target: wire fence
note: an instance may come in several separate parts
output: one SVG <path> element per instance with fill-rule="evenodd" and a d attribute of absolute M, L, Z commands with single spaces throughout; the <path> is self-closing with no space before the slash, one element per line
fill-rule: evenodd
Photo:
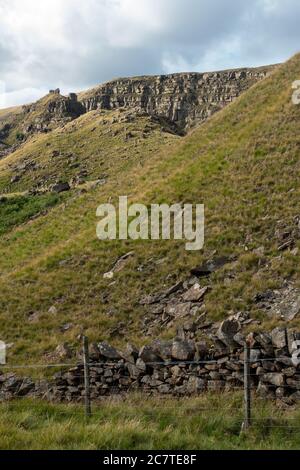
<path fill-rule="evenodd" d="M 257 391 L 258 383 L 268 371 L 260 372 L 258 364 L 284 361 L 287 357 L 270 357 L 257 360 L 250 360 L 250 347 L 245 345 L 243 359 L 230 359 L 229 363 L 233 366 L 232 371 L 236 371 L 237 377 L 233 377 L 240 385 L 229 384 L 228 391 L 223 385 L 213 390 L 206 389 L 205 393 L 213 392 L 217 394 L 228 392 L 241 392 L 239 402 L 232 404 L 228 399 L 228 405 L 224 409 L 223 399 L 218 406 L 217 400 L 203 406 L 200 402 L 195 406 L 188 407 L 189 402 L 186 396 L 171 396 L 171 393 L 153 395 L 156 405 L 153 410 L 145 398 L 142 408 L 136 405 L 135 401 L 130 402 L 130 392 L 145 393 L 144 389 L 127 384 L 114 384 L 114 374 L 109 369 L 124 366 L 124 362 L 115 360 L 109 361 L 92 361 L 89 356 L 89 347 L 87 337 L 83 344 L 83 361 L 54 364 L 18 364 L 1 366 L 1 370 L 5 372 L 6 376 L 11 372 L 13 376 L 16 371 L 41 370 L 58 370 L 56 378 L 58 383 L 58 390 L 60 377 L 63 381 L 65 374 L 70 374 L 69 391 L 64 397 L 64 403 L 55 403 L 56 407 L 53 412 L 48 412 L 49 416 L 81 417 L 98 419 L 102 422 L 110 421 L 109 407 L 114 406 L 114 416 L 140 418 L 152 416 L 158 419 L 164 416 L 173 416 L 175 410 L 177 418 L 191 416 L 207 414 L 214 414 L 220 418 L 231 418 L 240 425 L 242 431 L 247 432 L 251 427 L 263 424 L 264 428 L 284 429 L 294 431 L 300 431 L 300 411 L 298 416 L 290 416 L 287 410 L 270 411 L 270 396 L 258 396 Z M 154 371 L 159 372 L 165 368 L 182 367 L 183 375 L 188 366 L 192 371 L 217 365 L 221 367 L 223 362 L 219 359 L 192 361 L 165 361 L 147 362 L 147 367 L 152 367 Z M 17 410 L 20 406 L 20 400 L 11 400 L 7 402 L 0 399 L 0 410 L 7 412 Z M 116 411 L 118 401 L 109 401 L 111 397 L 129 400 L 124 410 Z M 284 383 L 279 383 L 276 387 L 282 391 L 284 397 L 286 389 L 291 389 L 291 385 Z M 105 378 L 104 382 L 99 382 L 99 368 L 103 368 L 102 374 Z M 293 380 L 300 376 L 300 371 L 296 371 L 292 376 Z M 106 393 L 95 393 L 95 383 L 99 389 Z M 151 386 L 146 392 L 147 396 L 151 394 Z M 253 366 L 257 367 L 255 372 L 251 371 Z M 201 397 L 205 390 L 199 390 Z M 195 376 L 202 378 L 201 373 Z M 0 391 L 1 389 L 1 374 L 0 376 Z"/>

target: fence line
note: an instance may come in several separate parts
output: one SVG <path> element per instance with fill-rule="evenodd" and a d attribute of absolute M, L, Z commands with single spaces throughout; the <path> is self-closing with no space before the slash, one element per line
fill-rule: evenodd
<path fill-rule="evenodd" d="M 79 367 L 83 367 L 83 363 L 78 361 L 79 362 L 73 363 L 47 364 L 43 364 L 5 365 L 0 365 L 0 369 L 21 369 L 50 368 Z M 184 365 L 204 365 L 221 364 L 220 360 L 210 360 L 202 361 L 204 360 L 194 361 L 177 361 L 173 360 L 167 361 L 159 361 L 147 362 L 146 365 L 152 366 L 159 365 L 163 366 Z M 256 364 L 259 362 L 268 362 L 275 361 L 279 362 L 288 358 L 286 357 L 273 357 L 269 358 L 265 358 L 254 360 L 250 359 L 249 364 Z M 121 361 L 126 359 L 121 358 L 113 362 L 105 361 L 107 362 L 90 362 L 87 364 L 91 367 L 96 366 L 113 366 L 117 364 Z M 243 359 L 230 359 L 228 362 L 241 365 L 243 364 Z"/>
<path fill-rule="evenodd" d="M 232 379 L 242 384 L 240 386 L 229 384 L 223 388 L 213 390 L 208 388 L 206 391 L 224 391 L 228 392 L 236 390 L 243 390 L 243 407 L 229 407 L 228 411 L 236 411 L 243 414 L 242 425 L 242 431 L 246 432 L 254 423 L 279 419 L 274 416 L 270 416 L 263 418 L 257 418 L 252 415 L 253 408 L 252 391 L 257 390 L 257 385 L 253 385 L 253 377 L 258 379 L 265 374 L 271 374 L 277 371 L 266 371 L 263 373 L 251 373 L 251 365 L 263 362 L 279 362 L 287 359 L 283 357 L 260 358 L 256 360 L 251 359 L 251 352 L 249 344 L 246 343 L 244 350 L 243 359 L 239 358 L 229 358 L 226 362 L 223 358 L 211 360 L 175 361 L 159 361 L 147 362 L 145 366 L 160 366 L 164 367 L 183 366 L 191 366 L 222 365 L 234 364 L 239 366 L 238 372 L 239 376 Z M 70 371 L 61 370 L 67 368 L 82 369 L 82 373 L 74 374 L 72 370 L 72 379 L 79 379 L 81 382 L 82 392 L 84 392 L 81 397 L 74 397 L 75 404 L 84 404 L 84 411 L 86 418 L 92 417 L 91 378 L 93 378 L 93 369 L 99 367 L 111 367 L 120 366 L 125 359 L 120 358 L 119 360 L 102 362 L 92 362 L 89 356 L 89 350 L 88 337 L 83 337 L 83 347 L 82 362 L 54 364 L 30 364 L 20 365 L 20 364 L 0 366 L 0 370 L 7 370 L 60 369 L 60 372 L 66 373 Z M 133 384 L 129 384 L 127 389 L 123 390 L 121 386 L 105 384 L 105 392 L 123 392 L 137 391 Z M 200 412 L 223 411 L 216 407 L 200 408 L 196 410 Z M 283 384 L 278 386 L 272 385 L 282 389 L 291 389 L 291 386 Z M 0 400 L 0 405 L 9 407 L 18 405 L 11 402 L 2 404 Z M 102 410 L 93 404 L 93 413 Z M 72 411 L 70 415 L 81 415 L 84 413 Z M 283 425 L 272 425 L 265 427 L 287 427 Z M 300 429 L 300 426 L 287 426 L 289 428 Z M 297 372 L 290 377 L 299 377 L 300 373 Z M 295 420 L 298 418 L 286 417 L 285 420 Z M 184 397 L 175 397 L 179 402 Z M 165 405 L 166 410 L 174 407 Z M 108 398 L 100 395 L 99 399 Z M 67 414 L 69 411 L 65 411 L 61 414 Z M 164 399 L 158 395 L 157 399 Z M 264 398 L 257 397 L 258 401 Z M 167 393 L 165 397 L 171 397 Z M 236 372 L 233 368 L 231 372 Z"/>

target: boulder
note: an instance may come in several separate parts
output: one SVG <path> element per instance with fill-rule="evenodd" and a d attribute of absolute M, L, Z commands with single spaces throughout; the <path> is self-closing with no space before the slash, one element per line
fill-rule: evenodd
<path fill-rule="evenodd" d="M 196 353 L 196 360 L 200 360 L 205 358 L 205 357 L 208 352 L 208 347 L 206 342 L 204 341 L 200 341 L 195 344 Z"/>
<path fill-rule="evenodd" d="M 159 363 L 161 362 L 161 358 L 157 355 L 151 346 L 147 345 L 143 347 L 142 347 L 139 353 L 139 357 L 145 364 L 154 363 Z"/>
<path fill-rule="evenodd" d="M 219 340 L 225 344 L 227 346 L 231 348 L 237 346 L 237 344 L 234 340 L 234 336 L 240 331 L 241 327 L 240 322 L 234 319 L 230 318 L 229 318 L 224 321 L 221 324 L 217 332 L 217 336 Z"/>
<path fill-rule="evenodd" d="M 287 384 L 288 385 L 292 388 L 298 390 L 300 390 L 300 378 L 297 376 L 292 377 L 294 378 L 289 378 L 286 380 Z"/>
<path fill-rule="evenodd" d="M 296 338 L 296 334 L 293 330 L 289 329 L 287 329 L 286 332 L 287 337 L 288 351 L 291 356 L 295 350 L 296 349 L 297 351 L 298 347 L 297 344 L 295 340 Z M 299 345 L 300 347 L 300 343 L 299 341 Z"/>
<path fill-rule="evenodd" d="M 234 335 L 233 339 L 235 343 L 236 343 L 240 346 L 244 347 L 246 338 L 245 337 L 242 333 L 239 332 L 235 335 Z"/>
<path fill-rule="evenodd" d="M 192 304 L 189 301 L 188 303 L 168 304 L 164 310 L 165 314 L 175 317 L 184 317 L 190 314 Z"/>
<path fill-rule="evenodd" d="M 158 387 L 158 390 L 161 395 L 162 394 L 167 394 L 171 393 L 171 390 L 170 385 L 166 384 L 163 384 Z"/>
<path fill-rule="evenodd" d="M 121 357 L 117 350 L 106 342 L 102 342 L 98 344 L 98 348 L 101 355 L 103 357 L 106 359 L 114 360 L 118 360 L 122 358 Z"/>
<path fill-rule="evenodd" d="M 126 347 L 125 351 L 121 352 L 120 353 L 121 357 L 127 361 L 128 362 L 134 364 L 138 358 L 139 354 L 139 352 L 137 348 L 133 345 L 129 343 L 126 346 Z"/>
<path fill-rule="evenodd" d="M 111 272 L 116 273 L 120 272 L 126 265 L 128 260 L 132 257 L 134 256 L 135 252 L 131 251 L 122 256 L 117 260 L 116 261 L 111 271 Z"/>
<path fill-rule="evenodd" d="M 206 277 L 210 275 L 219 269 L 220 269 L 228 263 L 232 262 L 235 258 L 225 257 L 226 256 L 222 257 L 216 258 L 205 263 L 191 270 L 191 274 L 196 276 L 199 277 Z"/>
<path fill-rule="evenodd" d="M 284 375 L 281 373 L 266 373 L 268 374 L 263 374 L 261 377 L 261 381 L 267 383 L 268 383 L 277 387 L 282 387 L 285 383 Z"/>
<path fill-rule="evenodd" d="M 253 363 L 255 363 L 259 361 L 261 357 L 261 351 L 258 349 L 251 349 L 250 352 L 250 361 Z"/>
<path fill-rule="evenodd" d="M 181 340 L 178 338 L 173 341 L 172 348 L 172 355 L 173 359 L 180 361 L 190 361 L 194 359 L 195 351 L 195 346 L 194 342 L 185 340 Z"/>
<path fill-rule="evenodd" d="M 24 379 L 21 385 L 18 390 L 18 396 L 21 397 L 25 396 L 34 391 L 35 387 L 35 385 L 33 381 L 29 378 L 24 378 Z"/>
<path fill-rule="evenodd" d="M 255 334 L 255 339 L 258 346 L 259 347 L 263 349 L 266 353 L 272 357 L 274 356 L 274 348 L 272 342 L 272 338 L 270 334 L 262 332 L 258 332 L 260 333 Z"/>
<path fill-rule="evenodd" d="M 71 358 L 72 356 L 72 352 L 68 345 L 66 343 L 59 345 L 55 350 L 55 357 L 57 357 L 59 359 L 64 359 Z"/>
<path fill-rule="evenodd" d="M 200 284 L 196 283 L 198 284 L 193 285 L 183 296 L 183 300 L 186 302 L 198 302 L 202 300 L 207 292 L 209 288 L 208 286 L 201 288 Z"/>
<path fill-rule="evenodd" d="M 145 363 L 141 358 L 138 358 L 136 362 L 136 367 L 143 372 L 146 372 L 147 368 L 146 364 Z"/>
<path fill-rule="evenodd" d="M 272 343 L 274 347 L 278 349 L 282 349 L 286 347 L 287 345 L 286 329 L 281 327 L 276 327 L 271 333 Z"/>
<path fill-rule="evenodd" d="M 69 191 L 71 189 L 69 183 L 67 182 L 60 182 L 54 185 L 53 184 L 52 190 L 53 192 L 60 193 Z"/>
<path fill-rule="evenodd" d="M 196 394 L 205 390 L 206 386 L 206 382 L 204 379 L 194 376 L 190 376 L 188 382 L 186 386 L 187 392 L 190 394 Z"/>
<path fill-rule="evenodd" d="M 172 345 L 173 345 L 172 341 L 169 341 L 155 340 L 151 345 L 153 351 L 157 356 L 163 360 L 168 360 L 172 358 Z"/>
<path fill-rule="evenodd" d="M 171 367 L 171 372 L 172 376 L 177 378 L 182 376 L 184 372 L 181 367 L 178 366 L 178 365 Z"/>
<path fill-rule="evenodd" d="M 177 292 L 182 288 L 183 284 L 183 282 L 181 281 L 179 281 L 168 289 L 163 293 L 165 297 L 167 297 Z"/>

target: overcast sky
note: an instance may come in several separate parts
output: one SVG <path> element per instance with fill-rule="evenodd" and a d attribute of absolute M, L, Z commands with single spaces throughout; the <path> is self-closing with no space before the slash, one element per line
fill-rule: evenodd
<path fill-rule="evenodd" d="M 257 66 L 284 61 L 300 49 L 300 0 L 0 0 L 0 95 L 5 85 L 6 92 L 0 99 L 0 107 L 30 102 L 46 94 L 50 88 L 60 87 L 64 93 L 81 90 L 116 77 L 149 74 L 156 74 L 186 71 L 206 71 L 245 66 Z"/>

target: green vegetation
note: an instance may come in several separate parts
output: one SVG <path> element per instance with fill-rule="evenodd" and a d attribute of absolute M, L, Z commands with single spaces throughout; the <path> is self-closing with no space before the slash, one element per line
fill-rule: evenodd
<path fill-rule="evenodd" d="M 19 141 L 23 141 L 25 137 L 25 135 L 21 132 L 17 132 L 16 135 L 16 139 Z"/>
<path fill-rule="evenodd" d="M 53 351 L 59 343 L 66 342 L 78 349 L 78 335 L 84 331 L 92 341 L 108 339 L 119 346 L 129 339 L 138 345 L 149 340 L 141 335 L 141 322 L 146 312 L 139 304 L 139 299 L 147 293 L 160 290 L 187 276 L 191 268 L 213 255 L 234 254 L 238 260 L 211 276 L 211 290 L 206 298 L 206 308 L 210 319 L 222 319 L 233 311 L 250 310 L 252 315 L 262 320 L 262 328 L 272 326 L 272 322 L 257 309 L 253 301 L 253 295 L 269 288 L 281 287 L 285 278 L 299 286 L 300 253 L 278 252 L 278 241 L 275 235 L 279 220 L 289 226 L 299 213 L 300 187 L 299 183 L 300 161 L 299 155 L 300 107 L 291 103 L 291 83 L 300 77 L 300 56 L 296 56 L 286 64 L 278 68 L 271 76 L 255 86 L 205 124 L 183 138 L 164 133 L 147 118 L 139 117 L 132 122 L 115 122 L 115 112 L 100 114 L 92 112 L 47 135 L 36 136 L 0 163 L 0 192 L 26 191 L 34 180 L 48 175 L 65 180 L 77 172 L 69 166 L 67 152 L 74 154 L 78 163 L 86 167 L 91 181 L 107 173 L 107 185 L 92 188 L 85 193 L 71 192 L 63 204 L 58 204 L 45 215 L 11 230 L 0 238 L 0 272 L 1 278 L 0 307 L 1 339 L 14 344 L 9 351 L 9 362 L 43 361 L 45 353 Z M 206 207 L 206 242 L 202 253 L 187 253 L 183 242 L 154 242 L 114 241 L 103 243 L 96 239 L 96 208 L 101 203 L 109 201 L 116 204 L 120 195 L 130 195 L 130 201 L 147 203 L 164 201 L 170 203 L 179 202 L 204 203 Z M 29 158 L 39 164 L 34 174 L 26 173 L 14 187 L 9 187 L 14 167 Z M 103 278 L 103 274 L 109 271 L 118 257 L 132 250 L 135 254 L 112 282 Z M 166 337 L 174 336 L 175 326 L 171 329 L 152 333 Z M 28 319 L 34 311 L 39 319 L 33 325 Z M 266 249 L 262 257 L 253 250 L 262 246 Z M 70 322 L 73 327 L 63 334 L 62 326 Z M 55 149 L 60 151 L 61 158 L 51 157 Z M 49 308 L 54 305 L 58 314 L 49 313 Z"/>
<path fill-rule="evenodd" d="M 52 208 L 62 200 L 61 196 L 54 194 L 45 194 L 38 197 L 28 195 L 22 196 L 13 196 L 8 198 L 2 197 L 0 200 L 0 235 L 2 235 L 10 230 L 15 226 L 19 226 L 34 218 L 42 213 L 45 215 L 47 213 L 47 209 Z"/>
<path fill-rule="evenodd" d="M 184 450 L 234 450 L 249 449 L 262 450 L 299 449 L 300 441 L 300 411 L 281 412 L 270 403 L 258 402 L 255 408 L 252 428 L 246 433 L 240 433 L 243 419 L 242 396 L 237 393 L 206 396 L 191 399 L 177 400 L 168 399 L 160 400 L 142 397 L 132 397 L 120 400 L 105 401 L 93 406 L 93 416 L 88 423 L 85 419 L 83 407 L 79 405 L 57 405 L 33 401 L 18 401 L 0 405 L 0 449 L 20 450 L 24 449 L 39 450 L 74 450 L 111 450 L 136 450 L 140 449 L 153 450 L 161 449 Z"/>
<path fill-rule="evenodd" d="M 33 135 L 28 141 L 9 156 L 0 162 L 0 193 L 7 193 L 28 190 L 41 182 L 49 184 L 59 179 L 63 181 L 69 181 L 83 172 L 87 175 L 86 180 L 91 181 L 118 175 L 121 179 L 126 176 L 126 169 L 143 166 L 152 155 L 160 151 L 161 147 L 178 141 L 179 137 L 163 132 L 158 123 L 154 123 L 147 117 L 131 118 L 127 124 L 126 119 L 126 114 L 118 111 L 110 112 L 101 111 L 88 113 L 58 129 L 46 134 Z M 18 167 L 26 168 L 26 164 L 30 168 L 23 170 L 17 182 L 11 184 L 11 179 L 16 173 Z M 118 122 L 121 118 L 125 122 Z"/>

